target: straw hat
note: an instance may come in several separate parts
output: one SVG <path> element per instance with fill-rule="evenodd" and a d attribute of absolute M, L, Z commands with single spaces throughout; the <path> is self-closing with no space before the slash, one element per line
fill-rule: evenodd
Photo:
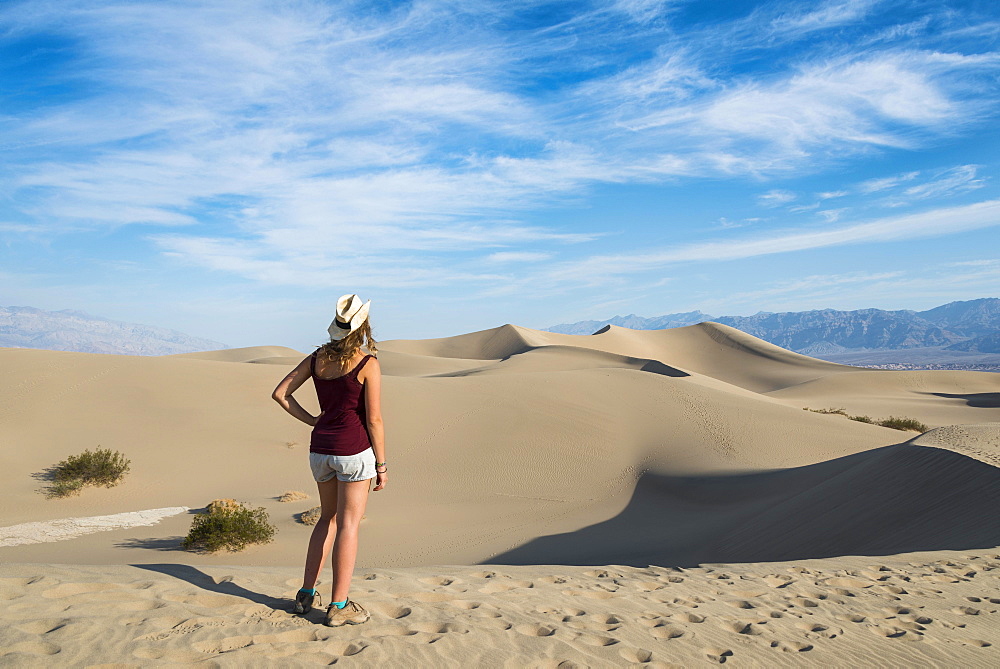
<path fill-rule="evenodd" d="M 348 294 L 343 296 L 338 300 L 336 316 L 328 329 L 331 340 L 336 341 L 340 340 L 359 328 L 368 318 L 371 301 L 363 303 L 356 294 Z"/>

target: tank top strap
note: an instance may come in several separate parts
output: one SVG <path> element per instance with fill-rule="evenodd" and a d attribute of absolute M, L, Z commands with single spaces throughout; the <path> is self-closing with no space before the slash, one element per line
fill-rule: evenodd
<path fill-rule="evenodd" d="M 313 378 L 316 374 L 315 371 L 316 359 L 318 351 L 319 350 L 315 351 L 310 355 L 310 373 Z"/>
<path fill-rule="evenodd" d="M 350 375 L 356 379 L 361 369 L 365 366 L 369 359 L 374 357 L 370 355 L 366 355 L 350 373 Z"/>

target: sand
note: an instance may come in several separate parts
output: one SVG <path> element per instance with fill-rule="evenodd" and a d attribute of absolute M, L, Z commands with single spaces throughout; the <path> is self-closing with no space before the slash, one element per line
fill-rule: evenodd
<path fill-rule="evenodd" d="M 388 666 L 601 667 L 617 666 L 690 667 L 727 662 L 729 666 L 788 667 L 929 666 L 996 667 L 1000 617 L 1000 552 L 908 554 L 887 559 L 855 558 L 693 567 L 464 566 L 360 570 L 354 596 L 373 616 L 364 626 L 323 627 L 321 608 L 302 618 L 284 612 L 298 584 L 296 568 L 196 567 L 179 564 L 120 566 L 6 565 L 0 568 L 0 596 L 3 600 L 0 665 L 10 667 L 107 665 L 137 667 L 199 663 L 206 666 Z"/>
<path fill-rule="evenodd" d="M 371 497 L 361 535 L 356 597 L 372 608 L 373 622 L 348 630 L 333 630 L 281 613 L 295 589 L 309 531 L 295 517 L 317 503 L 307 464 L 308 430 L 274 405 L 269 392 L 302 354 L 271 346 L 152 358 L 1 348 L 0 476 L 5 492 L 0 529 L 5 627 L 0 665 L 35 664 L 48 648 L 62 664 L 214 662 L 221 665 L 324 663 L 523 666 L 733 663 L 738 666 L 856 665 L 876 656 L 886 665 L 996 666 L 1000 616 L 994 617 L 1000 540 L 1000 375 L 979 372 L 866 370 L 828 363 L 787 351 L 723 325 L 707 324 L 662 331 L 633 331 L 612 327 L 588 337 L 547 333 L 510 325 L 451 338 L 381 344 L 390 485 Z M 237 553 L 202 555 L 178 549 L 193 514 L 217 497 L 266 508 L 278 529 L 276 542 Z M 124 484 L 53 501 L 40 494 L 46 469 L 67 456 L 98 445 L 123 452 L 133 463 Z M 913 417 L 934 429 L 920 436 L 804 409 L 837 408 L 878 418 Z M 39 528 L 52 526 L 89 531 L 67 539 Z M 96 648 L 82 641 L 108 629 L 108 643 Z M 298 393 L 307 409 L 316 409 L 309 384 Z M 289 490 L 306 491 L 309 499 L 278 501 Z M 5 535 L 38 539 L 3 546 Z"/>

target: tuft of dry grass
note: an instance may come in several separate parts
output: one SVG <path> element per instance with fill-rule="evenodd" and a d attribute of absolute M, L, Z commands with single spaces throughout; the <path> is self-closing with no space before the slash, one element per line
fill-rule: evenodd
<path fill-rule="evenodd" d="M 277 501 L 284 503 L 298 501 L 310 498 L 306 493 L 299 491 L 285 491 L 282 495 L 278 496 Z"/>
<path fill-rule="evenodd" d="M 317 506 L 301 513 L 296 516 L 298 521 L 306 525 L 316 525 L 316 524 L 321 516 L 321 506 Z"/>
<path fill-rule="evenodd" d="M 815 413 L 826 414 L 831 414 L 840 415 L 848 417 L 847 412 L 843 408 L 811 409 L 807 407 L 804 407 L 804 410 L 810 411 Z"/>
<path fill-rule="evenodd" d="M 224 509 L 235 509 L 242 508 L 245 506 L 234 499 L 228 498 L 220 498 L 212 501 L 206 506 L 208 513 Z"/>

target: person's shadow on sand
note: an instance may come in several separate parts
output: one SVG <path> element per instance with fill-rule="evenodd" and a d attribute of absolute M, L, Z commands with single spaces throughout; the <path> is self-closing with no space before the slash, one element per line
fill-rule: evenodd
<path fill-rule="evenodd" d="M 277 610 L 286 610 L 293 604 L 290 599 L 272 597 L 268 595 L 249 590 L 233 582 L 230 577 L 224 577 L 218 581 L 214 578 L 192 566 L 180 564 L 132 564 L 133 567 L 156 572 L 177 578 L 210 592 L 241 597 L 255 603 L 261 604 Z"/>

